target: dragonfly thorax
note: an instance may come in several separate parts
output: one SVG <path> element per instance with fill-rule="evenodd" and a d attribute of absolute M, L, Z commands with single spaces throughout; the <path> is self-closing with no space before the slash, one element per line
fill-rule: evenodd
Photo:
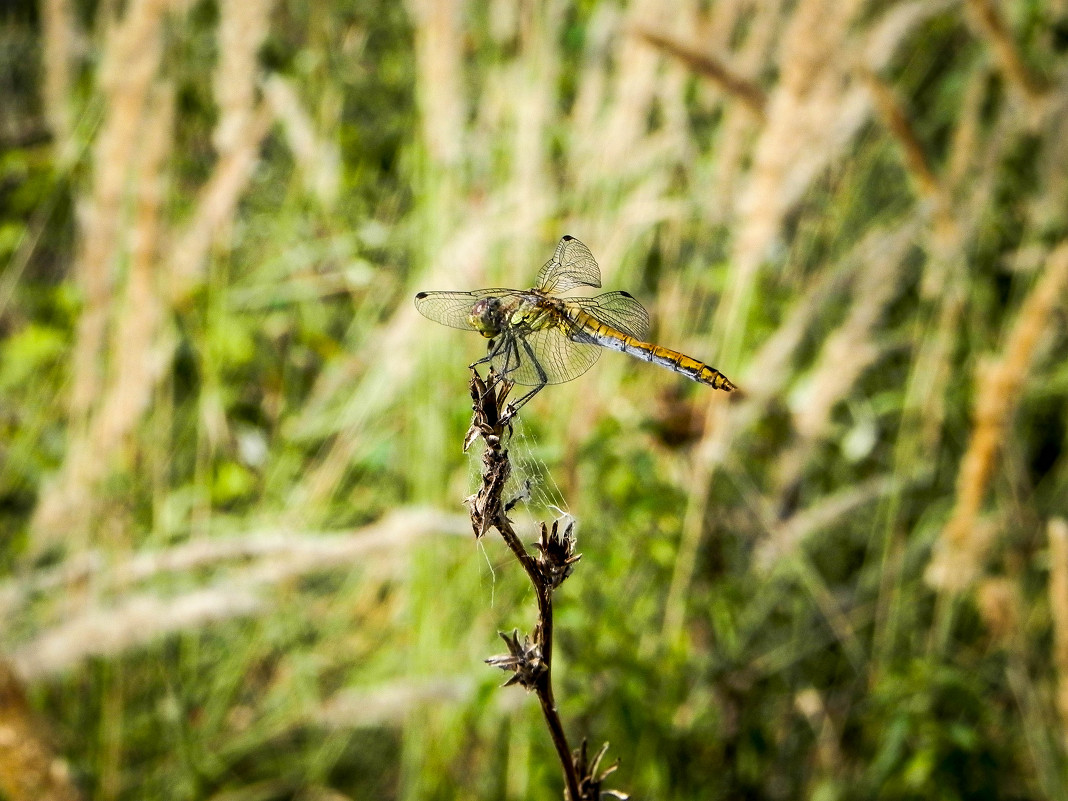
<path fill-rule="evenodd" d="M 487 297 L 478 300 L 472 307 L 468 317 L 470 323 L 484 338 L 493 338 L 500 334 L 505 324 L 504 315 L 499 298 Z"/>

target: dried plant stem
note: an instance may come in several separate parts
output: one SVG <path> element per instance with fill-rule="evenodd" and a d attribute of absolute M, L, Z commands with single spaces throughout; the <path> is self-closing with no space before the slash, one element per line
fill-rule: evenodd
<path fill-rule="evenodd" d="M 1068 522 L 1061 518 L 1055 518 L 1049 521 L 1048 528 L 1051 572 L 1049 586 L 1049 598 L 1053 621 L 1054 646 L 1053 661 L 1057 676 L 1056 704 L 1061 720 L 1063 746 L 1068 751 Z"/>
<path fill-rule="evenodd" d="M 573 526 L 569 524 L 561 535 L 555 521 L 550 529 L 542 523 L 540 536 L 534 547 L 540 552 L 535 556 L 528 552 L 513 527 L 507 513 L 512 504 L 504 500 L 504 492 L 511 474 L 511 464 L 505 444 L 514 410 L 504 405 L 513 385 L 491 372 L 488 384 L 472 369 L 471 396 L 474 402 L 474 417 L 464 444 L 465 451 L 480 436 L 486 445 L 482 460 L 482 483 L 478 492 L 467 500 L 476 537 L 481 537 L 491 528 L 496 529 L 525 571 L 535 590 L 538 608 L 538 619 L 531 638 L 524 636 L 521 642 L 517 631 L 511 635 L 501 634 L 509 649 L 509 654 L 492 657 L 486 662 L 513 673 L 507 684 L 519 684 L 537 696 L 564 774 L 567 798 L 571 801 L 593 801 L 605 795 L 626 799 L 624 794 L 600 791 L 601 782 L 616 766 L 600 771 L 599 764 L 607 748 L 607 743 L 589 762 L 584 741 L 580 749 L 571 751 L 557 707 L 552 682 L 553 630 L 553 592 L 570 574 L 580 555 L 574 552 Z"/>
<path fill-rule="evenodd" d="M 490 433 L 481 432 L 487 447 L 483 456 L 483 486 L 481 494 L 484 502 L 480 508 L 477 502 L 471 504 L 472 520 L 478 534 L 484 533 L 487 525 L 496 528 L 523 568 L 535 589 L 538 606 L 538 621 L 535 631 L 535 644 L 540 650 L 540 661 L 543 668 L 533 679 L 532 689 L 537 695 L 557 753 L 563 767 L 568 794 L 571 799 L 579 799 L 578 779 L 568 742 L 556 706 L 551 680 L 553 621 L 551 589 L 544 585 L 534 559 L 525 549 L 506 514 L 502 497 L 511 469 L 508 453 L 502 443 L 507 422 L 502 422 L 499 404 L 505 400 L 509 386 L 505 384 L 501 393 L 487 389 L 481 378 L 472 379 L 476 410 L 490 428 Z"/>
<path fill-rule="evenodd" d="M 708 78 L 725 92 L 738 99 L 754 114 L 761 120 L 765 118 L 766 95 L 758 85 L 733 71 L 729 66 L 692 45 L 681 42 L 670 36 L 644 27 L 638 27 L 633 31 L 637 36 L 656 48 L 679 60 L 693 71 Z"/>
<path fill-rule="evenodd" d="M 43 69 L 42 98 L 46 116 L 61 158 L 65 158 L 72 131 L 72 117 L 70 108 L 71 62 L 74 45 L 74 17 L 69 0 L 45 0 L 40 5 L 43 34 L 42 39 L 42 65 Z"/>
<path fill-rule="evenodd" d="M 1021 308 L 1000 360 L 982 370 L 975 407 L 975 423 L 970 443 L 961 463 L 953 512 L 942 533 L 934 555 L 926 573 L 926 579 L 931 585 L 943 590 L 960 591 L 972 582 L 980 570 L 990 537 L 979 520 L 980 509 L 994 470 L 997 452 L 1041 338 L 1047 327 L 1051 313 L 1068 283 L 1068 242 L 1064 242 L 1049 256 L 1043 273 Z"/>
<path fill-rule="evenodd" d="M 461 158 L 464 129 L 465 104 L 463 89 L 463 64 L 461 24 L 465 3 L 461 0 L 409 0 L 407 7 L 413 21 L 416 63 L 418 76 L 417 85 L 418 102 L 421 111 L 423 142 L 433 163 L 438 166 L 454 166 Z"/>
<path fill-rule="evenodd" d="M 274 0 L 245 0 L 239 3 L 223 3 L 220 7 L 220 19 L 218 27 L 219 58 L 213 78 L 213 93 L 219 109 L 219 119 L 213 134 L 213 142 L 220 157 L 243 146 L 246 125 L 256 108 L 256 91 L 259 74 L 258 63 L 258 52 L 269 31 L 269 19 Z"/>
<path fill-rule="evenodd" d="M 165 372 L 177 343 L 163 335 L 162 324 L 171 308 L 183 306 L 202 280 L 203 266 L 211 246 L 234 213 L 252 175 L 263 140 L 274 120 L 269 106 L 255 102 L 257 48 L 266 33 L 271 0 L 225 7 L 220 35 L 227 46 L 222 48 L 229 73 L 217 82 L 221 115 L 216 138 L 220 155 L 209 181 L 201 188 L 192 216 L 180 227 L 164 219 L 167 164 L 173 136 L 173 88 L 160 77 L 166 14 L 181 5 L 171 0 L 133 0 L 108 35 L 107 57 L 100 66 L 98 80 L 105 103 L 105 118 L 94 145 L 94 181 L 79 218 L 82 235 L 75 266 L 85 299 L 75 342 L 67 453 L 57 477 L 42 495 L 33 516 L 31 553 L 42 553 L 60 541 L 73 550 L 85 545 L 86 523 L 94 517 L 95 488 L 113 466 L 115 454 L 129 446 L 130 437 L 151 402 L 151 392 Z M 131 259 L 125 286 L 120 286 L 116 266 L 126 254 Z M 122 237 L 122 222 L 133 197 L 132 237 Z M 170 243 L 169 256 L 161 259 L 162 243 Z M 125 305 L 112 302 L 119 293 L 125 294 Z M 110 331 L 110 355 L 103 349 Z"/>
<path fill-rule="evenodd" d="M 994 52 L 996 61 L 1011 85 L 1015 87 L 1032 107 L 1036 107 L 1041 102 L 1044 92 L 1040 81 L 1032 73 L 1025 63 L 1008 27 L 991 0 L 967 0 L 967 4 L 980 31 L 989 42 Z"/>
<path fill-rule="evenodd" d="M 862 67 L 859 71 L 871 93 L 878 113 L 883 123 L 900 145 L 907 169 L 922 196 L 942 205 L 944 194 L 938 180 L 930 166 L 926 154 L 900 101 L 891 88 L 887 85 L 872 71 Z"/>
<path fill-rule="evenodd" d="M 121 20 L 111 29 L 98 79 L 106 110 L 102 126 L 93 148 L 93 183 L 90 195 L 81 205 L 78 224 L 82 234 L 75 266 L 84 306 L 78 321 L 74 353 L 70 413 L 74 425 L 83 424 L 101 393 L 103 374 L 101 359 L 106 338 L 115 267 L 121 234 L 125 188 L 136 151 L 146 102 L 162 56 L 162 32 L 167 3 L 162 0 L 139 0 L 130 3 Z"/>
<path fill-rule="evenodd" d="M 199 190 L 195 211 L 183 228 L 175 233 L 176 246 L 172 249 L 170 302 L 175 305 L 182 305 L 201 283 L 207 259 L 212 243 L 233 217 L 238 203 L 252 178 L 254 169 L 259 159 L 260 148 L 273 122 L 273 114 L 267 104 L 261 103 L 246 120 L 237 136 L 236 141 L 216 163 L 209 179 Z"/>

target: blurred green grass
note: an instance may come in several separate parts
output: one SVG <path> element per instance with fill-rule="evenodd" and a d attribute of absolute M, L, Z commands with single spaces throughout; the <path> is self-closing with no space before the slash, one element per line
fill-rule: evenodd
<path fill-rule="evenodd" d="M 558 596 L 558 698 L 569 737 L 609 740 L 622 765 L 612 784 L 645 798 L 1065 798 L 1068 658 L 1052 589 L 1048 521 L 1066 515 L 1064 290 L 1041 320 L 1035 359 L 1011 398 L 984 501 L 956 560 L 963 583 L 924 580 L 971 475 L 962 469 L 993 362 L 1007 363 L 1006 348 L 1068 227 L 1064 10 L 1035 1 L 999 7 L 1013 46 L 1046 87 L 1037 101 L 1017 85 L 971 3 L 794 4 L 684 3 L 665 21 L 653 5 L 385 2 L 113 5 L 16 2 L 0 18 L 0 532 L 2 644 L 86 799 L 526 798 L 559 796 L 561 776 L 535 705 L 481 663 L 501 647 L 495 631 L 531 625 L 533 600 L 499 542 L 474 543 L 461 513 L 476 467 L 459 449 L 470 417 L 465 368 L 484 343 L 419 318 L 410 302 L 415 290 L 528 285 L 562 233 L 580 237 L 600 260 L 607 289 L 628 289 L 649 306 L 657 341 L 714 363 L 749 395 L 734 405 L 669 373 L 609 353 L 582 379 L 543 391 L 522 413 L 523 448 L 543 464 L 578 523 L 582 563 Z M 768 93 L 763 121 L 714 83 L 634 34 L 648 28 L 714 56 Z M 908 159 L 909 143 L 872 102 L 860 65 L 895 97 L 938 188 L 931 192 Z M 230 153 L 255 162 L 226 204 L 204 201 Z M 175 105 L 158 174 L 144 162 L 166 101 Z M 86 247 L 96 220 L 111 219 L 117 233 L 96 261 Z M 96 309 L 107 335 L 86 360 L 84 321 Z M 136 61 L 156 48 L 145 97 L 136 102 Z M 148 21 L 123 62 L 122 33 L 137 13 Z M 221 208 L 199 240 L 191 219 Z M 244 126 L 260 112 L 268 122 L 259 140 Z M 188 280 L 175 278 L 183 256 L 196 252 Z M 132 320 L 144 339 L 117 336 Z M 77 35 L 62 45 L 62 16 Z M 77 386 L 96 386 L 79 408 Z"/>

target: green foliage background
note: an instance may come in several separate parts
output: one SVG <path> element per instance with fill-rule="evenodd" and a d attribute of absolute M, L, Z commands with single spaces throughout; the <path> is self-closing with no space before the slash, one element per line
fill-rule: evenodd
<path fill-rule="evenodd" d="M 1064 283 L 1043 310 L 1028 305 L 1068 234 L 1068 8 L 1053 0 L 998 4 L 1002 30 L 983 22 L 984 2 L 611 3 L 352 0 L 264 4 L 264 30 L 218 2 L 8 3 L 0 14 L 0 539 L 0 642 L 86 799 L 560 798 L 561 777 L 536 704 L 481 663 L 502 648 L 495 632 L 532 624 L 533 597 L 499 542 L 474 543 L 459 503 L 474 487 L 477 460 L 459 450 L 470 417 L 465 368 L 483 344 L 418 317 L 410 301 L 415 290 L 527 285 L 565 232 L 582 239 L 600 259 L 607 289 L 627 288 L 649 306 L 657 341 L 710 361 L 747 392 L 736 403 L 664 371 L 609 353 L 583 378 L 545 391 L 523 411 L 517 452 L 541 470 L 540 496 L 577 517 L 583 562 L 558 595 L 557 695 L 570 738 L 609 741 L 622 766 L 611 783 L 639 798 L 990 799 L 1067 798 L 1068 620 L 1058 621 L 1054 535 L 1068 492 Z M 249 172 L 217 219 L 190 279 L 174 278 L 211 181 L 228 161 L 218 133 L 224 121 L 266 115 Z M 122 166 L 100 145 L 137 70 L 118 56 L 118 29 L 136 13 L 148 14 L 160 54 Z M 991 404 L 1003 413 L 980 508 L 954 543 L 944 534 L 976 477 L 961 464 Z M 107 171 L 121 168 L 106 259 L 94 263 L 86 252 Z M 167 102 L 173 103 L 155 208 L 137 166 Z M 143 401 L 106 406 L 128 362 L 144 367 Z M 74 31 L 49 90 L 51 13 Z M 756 89 L 760 113 L 695 57 L 694 49 Z M 304 149 L 272 87 L 280 79 L 296 101 L 311 145 Z M 219 76 L 225 50 L 252 41 L 247 72 Z M 149 303 L 131 293 L 142 241 L 149 242 Z M 95 308 L 105 318 L 105 340 L 84 351 L 86 315 Z M 1039 332 L 1023 364 L 1006 345 L 1025 326 Z M 225 86 L 248 86 L 249 107 L 226 111 Z M 154 308 L 141 340 L 121 337 L 125 323 Z M 518 517 L 527 530 L 555 513 L 542 502 Z M 74 400 L 80 379 L 96 389 L 83 407 Z M 951 578 L 933 576 L 941 548 Z M 239 36 L 223 39 L 228 13 Z"/>

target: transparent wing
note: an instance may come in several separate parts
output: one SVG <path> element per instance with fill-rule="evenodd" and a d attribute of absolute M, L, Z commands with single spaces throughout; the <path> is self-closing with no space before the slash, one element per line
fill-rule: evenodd
<path fill-rule="evenodd" d="M 490 288 L 466 292 L 453 292 L 443 291 L 419 292 L 414 299 L 416 308 L 421 314 L 429 319 L 444 325 L 467 330 L 475 330 L 469 321 L 468 317 L 475 302 L 486 297 L 503 297 L 517 293 L 517 290 L 502 288 Z"/>
<path fill-rule="evenodd" d="M 601 287 L 599 268 L 591 252 L 583 243 L 571 236 L 565 236 L 560 240 L 553 257 L 542 268 L 538 275 L 536 288 L 549 293 L 561 293 L 580 286 Z"/>
<path fill-rule="evenodd" d="M 649 329 L 649 318 L 647 312 L 640 302 L 627 292 L 620 291 L 605 293 L 592 298 L 566 298 L 568 306 L 578 307 L 605 324 L 639 340 L 645 340 Z"/>
<path fill-rule="evenodd" d="M 573 342 L 561 328 L 550 328 L 526 333 L 521 336 L 506 333 L 490 363 L 497 371 L 518 384 L 528 386 L 564 383 L 582 375 L 596 362 L 601 350 L 597 345 Z"/>

